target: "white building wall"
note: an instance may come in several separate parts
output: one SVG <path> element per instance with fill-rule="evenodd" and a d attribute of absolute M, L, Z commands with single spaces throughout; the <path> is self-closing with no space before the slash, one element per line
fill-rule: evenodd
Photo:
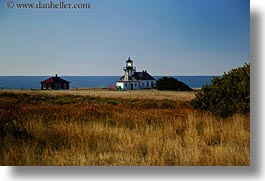
<path fill-rule="evenodd" d="M 156 81 L 154 80 L 141 80 L 140 83 L 140 88 L 143 89 L 153 88 L 155 85 Z"/>
<path fill-rule="evenodd" d="M 116 82 L 116 87 L 120 86 L 122 90 L 135 90 L 144 89 L 153 88 L 155 85 L 156 81 L 154 80 L 142 80 L 140 81 L 128 81 L 120 82 Z"/>
<path fill-rule="evenodd" d="M 117 86 L 121 87 L 122 90 L 136 90 L 140 89 L 139 82 L 140 81 L 125 81 L 123 82 L 116 82 L 116 86 L 119 87 Z"/>
<path fill-rule="evenodd" d="M 116 82 L 116 87 L 121 87 L 122 91 L 124 88 L 124 82 Z"/>

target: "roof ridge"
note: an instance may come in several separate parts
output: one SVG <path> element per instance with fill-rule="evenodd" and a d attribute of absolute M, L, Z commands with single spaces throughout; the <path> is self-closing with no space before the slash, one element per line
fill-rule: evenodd
<path fill-rule="evenodd" d="M 41 82 L 42 83 L 71 83 L 69 81 L 65 80 L 60 77 L 55 77 L 53 76 Z"/>

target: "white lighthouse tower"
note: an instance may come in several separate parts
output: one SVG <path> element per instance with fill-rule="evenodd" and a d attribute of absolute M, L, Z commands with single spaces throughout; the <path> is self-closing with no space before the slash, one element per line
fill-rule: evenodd
<path fill-rule="evenodd" d="M 130 56 L 126 62 L 126 67 L 123 68 L 125 72 L 125 78 L 124 76 L 125 80 L 126 81 L 132 81 L 132 79 L 133 75 L 136 70 L 136 67 L 133 67 L 133 62 L 130 58 Z"/>

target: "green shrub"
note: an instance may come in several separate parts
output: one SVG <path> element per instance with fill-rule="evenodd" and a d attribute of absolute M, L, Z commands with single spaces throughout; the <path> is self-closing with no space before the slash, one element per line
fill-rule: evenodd
<path fill-rule="evenodd" d="M 221 117 L 225 118 L 230 116 L 236 113 L 250 113 L 250 65 L 249 63 L 235 69 L 230 70 L 228 73 L 224 73 L 223 77 L 214 77 L 212 80 L 210 85 L 203 86 L 202 90 L 196 93 L 196 98 L 192 100 L 191 104 L 194 108 L 202 110 L 207 110 L 212 112 Z"/>
<path fill-rule="evenodd" d="M 164 77 L 157 80 L 156 84 L 156 88 L 159 90 L 166 90 L 183 91 L 188 91 L 192 90 L 189 86 L 180 81 L 179 81 L 176 79 L 172 77 Z"/>

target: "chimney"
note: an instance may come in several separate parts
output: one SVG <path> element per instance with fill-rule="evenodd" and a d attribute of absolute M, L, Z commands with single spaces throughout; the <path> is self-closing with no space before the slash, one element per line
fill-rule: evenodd
<path fill-rule="evenodd" d="M 55 78 L 56 77 L 59 75 L 55 74 Z"/>

